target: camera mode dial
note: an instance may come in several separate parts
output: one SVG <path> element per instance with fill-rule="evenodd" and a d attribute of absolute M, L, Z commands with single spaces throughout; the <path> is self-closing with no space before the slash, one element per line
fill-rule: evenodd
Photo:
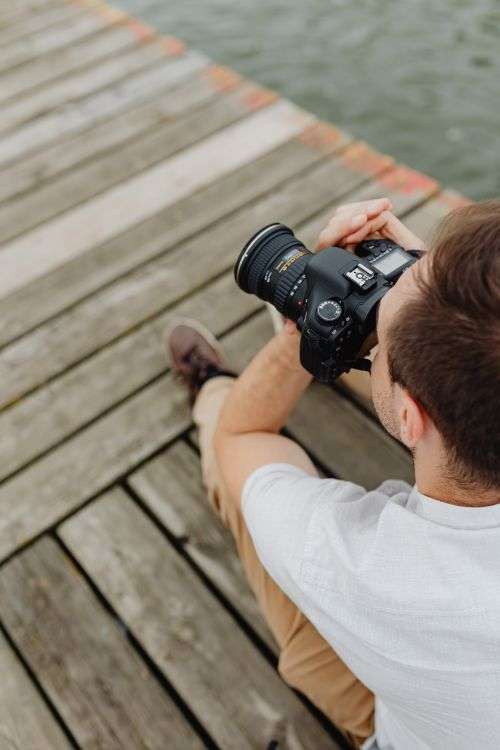
<path fill-rule="evenodd" d="M 330 300 L 325 300 L 319 304 L 316 310 L 317 317 L 324 323 L 332 323 L 336 321 L 341 317 L 343 310 L 341 303 L 335 300 L 328 299 Z"/>

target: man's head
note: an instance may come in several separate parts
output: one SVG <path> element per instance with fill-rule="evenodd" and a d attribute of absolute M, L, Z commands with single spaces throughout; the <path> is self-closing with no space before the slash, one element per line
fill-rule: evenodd
<path fill-rule="evenodd" d="M 442 472 L 462 486 L 492 489 L 500 487 L 500 202 L 484 202 L 461 208 L 451 213 L 441 224 L 427 256 L 410 268 L 384 298 L 379 308 L 378 330 L 379 346 L 372 368 L 372 387 L 374 404 L 385 427 L 416 454 L 425 445 L 427 452 L 434 447 L 441 455 Z"/>

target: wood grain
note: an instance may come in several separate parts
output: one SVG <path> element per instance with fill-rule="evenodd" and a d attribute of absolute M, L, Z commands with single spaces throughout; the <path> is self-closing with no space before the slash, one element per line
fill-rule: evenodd
<path fill-rule="evenodd" d="M 160 533 L 121 490 L 116 489 L 66 523 L 60 531 L 62 537 L 158 666 L 204 724 L 222 750 L 252 750 L 257 747 L 266 747 L 272 739 L 281 739 L 284 747 L 332 748 L 331 740 L 234 623 L 193 572 L 165 540 Z"/>
<path fill-rule="evenodd" d="M 3 45 L 0 51 L 0 74 L 41 56 L 46 53 L 53 52 L 100 31 L 116 22 L 118 18 L 109 20 L 98 14 L 92 12 L 83 14 L 68 25 L 64 22 L 61 26 L 39 32 Z"/>
<path fill-rule="evenodd" d="M 234 124 L 249 114 L 248 100 L 259 90 L 254 84 L 244 83 L 233 91 L 221 96 L 205 105 L 202 112 L 198 110 L 162 124 L 142 134 L 141 138 L 127 141 L 127 160 L 123 159 L 122 148 L 114 148 L 99 159 L 75 168 L 49 184 L 0 207 L 0 242 L 6 241 L 78 205 L 145 170 L 220 130 Z"/>
<path fill-rule="evenodd" d="M 127 107 L 130 101 L 142 101 L 159 90 L 175 87 L 179 82 L 204 68 L 208 62 L 206 56 L 193 52 L 151 68 L 116 85 L 70 103 L 33 120 L 4 135 L 0 140 L 0 165 L 6 165 L 28 154 L 38 150 L 60 138 L 83 129 L 101 121 Z"/>
<path fill-rule="evenodd" d="M 160 750 L 172 746 L 201 749 L 202 744 L 167 694 L 137 655 L 120 627 L 103 607 L 72 564 L 51 539 L 44 538 L 4 567 L 0 573 L 0 597 L 2 616 L 11 636 L 25 657 L 81 747 L 91 749 L 100 747 L 112 750 L 137 749 Z"/>
<path fill-rule="evenodd" d="M 94 248 L 12 294 L 0 300 L 0 346 L 38 324 L 140 264 L 170 249 L 229 213 L 258 198 L 268 191 L 279 189 L 292 177 L 300 174 L 330 154 L 342 149 L 348 142 L 348 137 L 332 129 L 329 137 L 323 141 L 310 142 L 309 131 L 323 130 L 323 125 L 318 125 L 306 130 L 259 157 L 249 160 L 240 167 L 219 178 L 215 178 L 210 184 L 170 206 L 129 230 Z M 172 91 L 169 102 L 175 98 Z"/>
<path fill-rule="evenodd" d="M 277 651 L 277 645 L 264 620 L 254 596 L 247 583 L 243 569 L 237 554 L 232 536 L 223 526 L 209 505 L 203 485 L 199 458 L 185 442 L 177 441 L 166 451 L 148 463 L 130 477 L 129 483 L 159 520 L 171 533 L 184 542 L 184 548 L 189 555 L 269 646 L 272 650 Z"/>
<path fill-rule="evenodd" d="M 99 196 L 13 241 L 0 250 L 0 260 L 3 272 L 0 278 L 0 295 L 7 294 L 102 242 L 155 214 L 160 209 L 175 202 L 219 176 L 232 170 L 278 145 L 299 132 L 312 120 L 311 116 L 286 101 L 278 101 L 173 157 L 161 162 L 145 172 L 111 189 Z M 259 140 L 252 137 L 254 132 L 259 132 Z"/>
<path fill-rule="evenodd" d="M 53 750 L 68 750 L 71 746 L 23 667 L 4 637 L 0 632 L 0 673 L 2 677 L 0 684 L 0 745 L 3 750 L 39 750 L 44 747 Z"/>
<path fill-rule="evenodd" d="M 0 23 L 0 44 L 3 45 L 16 41 L 25 36 L 44 30 L 51 26 L 59 24 L 63 22 L 70 22 L 76 19 L 80 15 L 84 13 L 85 9 L 76 5 L 56 5 L 52 7 L 49 6 L 38 13 L 30 13 L 27 17 L 21 18 L 18 22 L 14 22 L 7 26 Z M 3 16 L 0 13 L 0 20 Z"/>
<path fill-rule="evenodd" d="M 169 364 L 164 350 L 163 339 L 165 329 L 177 316 L 202 318 L 206 324 L 217 336 L 256 310 L 261 304 L 257 298 L 241 294 L 235 284 L 232 274 L 226 274 L 212 284 L 193 294 L 176 306 L 107 347 L 94 357 L 84 360 L 80 365 L 69 370 L 47 386 L 37 390 L 0 414 L 0 480 L 11 474 L 59 443 L 161 374 Z M 124 367 L 125 362 L 134 362 L 132 367 Z"/>
<path fill-rule="evenodd" d="M 155 127 L 182 115 L 194 108 L 206 103 L 218 95 L 217 88 L 210 83 L 210 67 L 180 83 L 173 89 L 166 85 L 156 89 L 150 79 L 148 92 L 141 89 L 134 93 L 129 90 L 131 96 L 127 103 L 122 100 L 123 108 L 118 113 L 92 125 L 87 119 L 84 130 L 68 134 L 65 138 L 57 140 L 40 151 L 36 151 L 2 170 L 2 181 L 0 185 L 0 201 L 11 198 L 17 194 L 42 185 L 52 178 L 85 161 L 99 158 L 110 149 L 120 146 L 124 147 L 128 141 Z M 143 97 L 154 94 L 153 101 L 142 102 Z M 141 53 L 150 48 L 149 46 L 135 50 Z"/>
<path fill-rule="evenodd" d="M 136 73 L 160 60 L 165 67 L 165 48 L 161 42 L 153 42 L 147 45 L 132 47 L 121 55 L 106 61 L 100 65 L 69 75 L 22 98 L 14 101 L 2 108 L 1 132 L 17 127 L 28 120 L 39 118 L 54 109 L 89 96 L 96 91 L 106 88 L 137 74 Z"/>
<path fill-rule="evenodd" d="M 137 37 L 128 26 L 116 26 L 103 33 L 90 37 L 56 52 L 47 55 L 35 61 L 18 66 L 8 73 L 4 73 L 1 78 L 0 95 L 0 104 L 17 96 L 23 95 L 62 76 L 89 65 L 94 65 L 123 51 L 128 47 L 137 44 Z"/>

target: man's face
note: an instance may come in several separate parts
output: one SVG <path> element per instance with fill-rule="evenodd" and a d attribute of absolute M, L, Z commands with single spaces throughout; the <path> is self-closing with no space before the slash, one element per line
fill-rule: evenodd
<path fill-rule="evenodd" d="M 378 307 L 377 320 L 377 327 L 378 345 L 371 369 L 371 386 L 373 402 L 377 413 L 382 424 L 393 437 L 400 439 L 399 404 L 399 395 L 398 388 L 391 382 L 388 364 L 388 333 L 390 326 L 399 314 L 406 301 L 419 293 L 416 280 L 417 274 L 422 272 L 422 264 L 426 262 L 425 257 L 412 266 L 403 274 L 395 285 L 383 298 Z"/>

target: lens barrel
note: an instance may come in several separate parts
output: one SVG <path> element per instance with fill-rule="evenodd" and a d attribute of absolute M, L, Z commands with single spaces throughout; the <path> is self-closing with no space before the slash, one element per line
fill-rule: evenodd
<path fill-rule="evenodd" d="M 311 254 L 295 236 L 290 228 L 280 223 L 273 223 L 259 230 L 244 246 L 235 264 L 234 272 L 236 281 L 241 289 L 271 303 L 284 315 L 296 321 L 301 313 L 301 307 L 305 292 L 304 271 Z"/>

